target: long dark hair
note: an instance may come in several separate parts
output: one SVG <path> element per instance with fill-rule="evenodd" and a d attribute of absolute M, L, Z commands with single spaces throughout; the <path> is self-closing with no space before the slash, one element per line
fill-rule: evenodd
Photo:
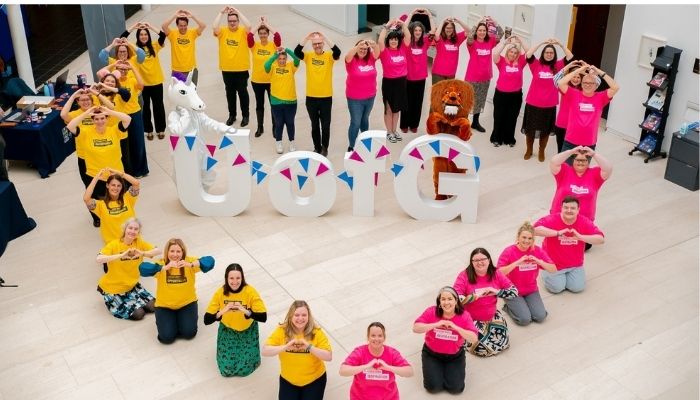
<path fill-rule="evenodd" d="M 493 280 L 496 272 L 496 268 L 493 263 L 491 256 L 488 251 L 484 248 L 478 247 L 473 250 L 469 258 L 469 264 L 466 269 L 468 279 L 471 284 L 475 284 L 477 279 L 476 272 L 472 261 L 473 257 L 477 254 L 482 254 L 488 258 L 489 264 L 487 271 L 487 275 L 489 280 Z"/>
<path fill-rule="evenodd" d="M 440 36 L 442 40 L 446 40 L 451 42 L 453 44 L 457 42 L 457 37 L 456 26 L 453 22 L 445 21 L 444 21 L 440 32 Z M 453 31 L 452 35 L 448 38 L 445 32 L 445 27 L 448 25 L 452 25 Z"/>
<path fill-rule="evenodd" d="M 148 50 L 148 54 L 154 58 L 158 57 L 157 56 L 156 52 L 155 52 L 152 44 L 152 40 L 149 29 L 137 28 L 136 33 L 136 45 L 141 48 L 145 48 Z M 140 33 L 141 31 L 145 31 L 147 33 L 148 39 L 146 43 L 145 44 L 140 41 Z"/>
<path fill-rule="evenodd" d="M 555 66 L 556 66 L 557 58 L 557 53 L 556 49 L 553 45 L 549 44 L 548 44 L 546 45 L 545 45 L 541 52 L 539 59 L 540 64 L 549 66 L 550 69 L 552 73 L 556 73 L 557 72 Z M 554 58 L 550 61 L 546 61 L 544 57 L 544 53 L 548 48 L 552 49 L 554 53 Z"/>
<path fill-rule="evenodd" d="M 228 283 L 228 277 L 230 272 L 235 271 L 239 271 L 241 275 L 241 285 L 239 291 L 243 289 L 247 284 L 245 278 L 244 272 L 240 264 L 236 263 L 232 263 L 228 265 L 225 271 L 224 281 L 223 288 L 223 294 L 226 296 L 233 292 Z"/>
<path fill-rule="evenodd" d="M 484 26 L 486 30 L 486 34 L 484 38 L 484 42 L 488 42 L 490 39 L 488 31 L 488 26 L 483 22 L 479 22 L 477 25 L 475 31 L 474 29 L 473 38 L 475 40 L 477 40 L 477 32 L 480 26 Z"/>
<path fill-rule="evenodd" d="M 448 292 L 454 297 L 456 302 L 455 309 L 455 314 L 460 315 L 464 312 L 464 308 L 462 304 L 459 299 L 459 296 L 454 288 L 450 286 L 445 286 L 440 289 L 436 298 L 436 316 L 440 318 L 443 316 L 444 312 L 441 307 L 440 302 L 440 297 L 443 292 Z"/>
<path fill-rule="evenodd" d="M 424 42 L 425 30 L 425 26 L 419 21 L 414 21 L 409 24 L 409 30 L 411 37 L 411 45 L 415 45 L 419 47 L 422 47 Z M 417 41 L 415 40 L 414 31 L 416 27 L 420 27 L 422 32 L 421 36 Z"/>
<path fill-rule="evenodd" d="M 116 201 L 118 205 L 117 209 L 123 208 L 124 204 L 124 200 L 123 198 L 126 191 L 126 187 L 124 178 L 117 174 L 113 174 L 108 177 L 106 181 L 107 187 L 111 181 L 116 180 L 121 183 L 122 187 Z M 107 189 L 103 198 L 106 206 L 109 210 L 113 210 L 109 206 L 110 201 L 113 199 L 110 197 L 109 190 Z"/>

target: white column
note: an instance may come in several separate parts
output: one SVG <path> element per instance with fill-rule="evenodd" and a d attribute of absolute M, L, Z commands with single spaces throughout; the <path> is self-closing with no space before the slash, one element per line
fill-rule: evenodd
<path fill-rule="evenodd" d="M 31 63 L 22 16 L 21 7 L 19 4 L 7 4 L 7 10 L 8 20 L 19 77 L 24 80 L 27 85 L 32 89 L 36 89 Z"/>
<path fill-rule="evenodd" d="M 146 12 L 150 12 L 152 8 L 153 7 L 149 4 L 143 4 L 141 5 L 142 11 Z"/>

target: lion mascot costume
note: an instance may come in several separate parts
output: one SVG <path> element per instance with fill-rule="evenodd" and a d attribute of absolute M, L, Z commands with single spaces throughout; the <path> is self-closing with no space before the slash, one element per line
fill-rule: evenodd
<path fill-rule="evenodd" d="M 438 82 L 432 86 L 431 95 L 430 111 L 427 121 L 427 134 L 434 134 L 442 133 L 455 135 L 465 142 L 471 138 L 471 124 L 467 118 L 474 104 L 474 91 L 470 84 L 460 80 L 451 79 Z M 453 162 L 444 157 L 433 157 L 433 177 L 436 200 L 443 200 L 449 197 L 438 193 L 439 172 L 464 173 L 464 169 L 457 168 Z"/>

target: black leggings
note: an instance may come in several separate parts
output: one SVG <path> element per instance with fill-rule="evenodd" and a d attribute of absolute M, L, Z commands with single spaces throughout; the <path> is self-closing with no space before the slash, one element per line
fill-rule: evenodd
<path fill-rule="evenodd" d="M 407 107 L 406 111 L 401 113 L 400 122 L 400 129 L 417 128 L 419 127 L 423 104 L 426 79 L 414 81 L 412 80 L 406 80 Z"/>
<path fill-rule="evenodd" d="M 269 104 L 270 98 L 270 83 L 261 83 L 251 82 L 255 97 L 256 108 L 257 126 L 263 126 L 265 107 L 265 99 L 267 98 Z M 271 116 L 273 131 L 274 131 L 275 122 L 274 121 L 274 115 L 270 112 Z"/>
<path fill-rule="evenodd" d="M 84 158 L 78 158 L 78 166 L 81 179 L 84 184 L 86 190 L 93 178 L 86 174 L 86 164 Z M 106 185 L 104 181 L 99 180 L 96 185 L 93 191 L 92 198 L 97 200 L 103 198 L 105 194 L 106 190 Z M 88 210 L 94 222 L 100 221 L 100 218 L 92 212 Z"/>
<path fill-rule="evenodd" d="M 248 71 L 234 72 L 222 71 L 223 78 L 225 86 L 226 97 L 228 105 L 228 110 L 229 116 L 236 117 L 237 113 L 236 109 L 237 101 L 236 94 L 240 100 L 240 105 L 242 117 L 247 118 L 249 117 L 249 97 L 247 89 L 247 84 L 249 75 Z"/>
<path fill-rule="evenodd" d="M 493 98 L 493 115 L 494 119 L 493 130 L 490 139 L 492 143 L 507 145 L 511 145 L 516 143 L 515 136 L 515 130 L 519 113 L 522 103 L 522 90 L 514 92 L 503 92 L 496 89 Z"/>
<path fill-rule="evenodd" d="M 155 125 L 155 132 L 160 133 L 165 132 L 166 126 L 165 112 L 163 100 L 163 85 L 161 84 L 150 86 L 144 86 L 142 93 L 143 103 L 143 116 L 144 130 L 146 133 L 150 133 L 154 132 L 154 125 L 151 121 L 151 101 L 153 105 L 153 118 Z"/>
<path fill-rule="evenodd" d="M 323 400 L 327 380 L 327 376 L 325 372 L 322 376 L 318 378 L 314 381 L 304 386 L 297 386 L 292 384 L 280 376 L 279 400 Z"/>

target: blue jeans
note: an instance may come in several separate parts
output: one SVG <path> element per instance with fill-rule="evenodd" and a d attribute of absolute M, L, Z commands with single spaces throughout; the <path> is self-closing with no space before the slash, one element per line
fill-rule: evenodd
<path fill-rule="evenodd" d="M 273 121 L 275 122 L 274 135 L 276 141 L 282 141 L 283 130 L 286 125 L 287 129 L 287 133 L 290 141 L 294 141 L 295 135 L 295 117 L 297 109 L 297 102 L 292 104 L 283 104 L 271 105 L 271 108 L 273 116 Z"/>
<path fill-rule="evenodd" d="M 585 272 L 583 266 L 579 267 L 573 267 L 560 270 L 554 273 L 550 273 L 546 271 L 542 271 L 541 273 L 544 279 L 545 287 L 551 293 L 556 294 L 566 290 L 576 293 L 583 291 L 585 287 Z"/>
<path fill-rule="evenodd" d="M 350 123 L 348 131 L 349 146 L 354 148 L 356 139 L 359 133 L 369 130 L 369 116 L 373 107 L 375 96 L 370 98 L 362 100 L 358 100 L 347 98 L 349 112 L 350 114 Z"/>

